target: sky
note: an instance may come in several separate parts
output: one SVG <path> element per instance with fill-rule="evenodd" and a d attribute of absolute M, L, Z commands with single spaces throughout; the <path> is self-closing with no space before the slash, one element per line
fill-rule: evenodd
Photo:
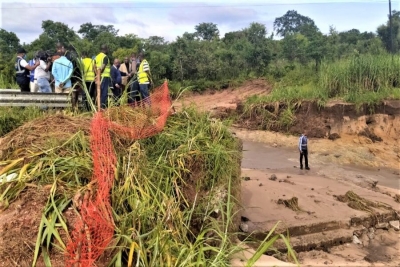
<path fill-rule="evenodd" d="M 273 32 L 273 21 L 278 17 L 282 16 L 289 10 L 295 10 L 299 13 L 312 19 L 323 33 L 328 33 L 331 25 L 339 31 L 355 29 L 375 32 L 379 25 L 386 23 L 389 11 L 388 0 L 265 0 L 218 0 L 188 1 L 166 0 L 131 1 L 125 0 L 88 0 L 84 1 L 74 0 L 45 2 L 40 0 L 0 0 L 0 28 L 16 33 L 22 43 L 30 43 L 42 33 L 41 24 L 43 20 L 61 21 L 78 32 L 80 25 L 87 22 L 97 25 L 112 25 L 119 30 L 119 36 L 132 33 L 143 38 L 156 35 L 164 37 L 168 41 L 173 41 L 185 32 L 193 32 L 196 25 L 203 22 L 216 23 L 222 37 L 227 32 L 240 30 L 246 28 L 253 22 L 263 23 L 269 33 Z M 392 10 L 400 10 L 400 0 L 392 0 Z"/>

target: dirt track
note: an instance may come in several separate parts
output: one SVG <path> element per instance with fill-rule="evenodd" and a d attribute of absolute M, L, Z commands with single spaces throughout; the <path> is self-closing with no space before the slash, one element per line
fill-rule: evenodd
<path fill-rule="evenodd" d="M 331 223 L 340 225 L 329 232 L 321 232 L 308 236 L 293 237 L 294 245 L 336 240 L 346 243 L 341 245 L 332 245 L 324 251 L 301 252 L 298 256 L 303 266 L 400 266 L 400 234 L 392 229 L 386 230 L 374 229 L 374 238 L 367 238 L 367 231 L 360 237 L 362 245 L 348 243 L 352 238 L 354 229 L 347 226 L 350 221 L 368 217 L 367 213 L 355 210 L 336 200 L 334 195 L 342 195 L 351 190 L 371 201 L 381 201 L 391 205 L 399 213 L 400 207 L 394 200 L 395 194 L 399 194 L 400 185 L 399 164 L 400 154 L 398 134 L 400 130 L 400 117 L 391 115 L 387 116 L 378 115 L 373 117 L 367 116 L 356 118 L 344 118 L 344 123 L 336 123 L 330 128 L 339 133 L 341 138 L 333 141 L 326 138 L 314 138 L 310 140 L 310 164 L 312 171 L 299 171 L 297 146 L 298 136 L 288 135 L 284 133 L 236 128 L 231 129 L 244 143 L 244 157 L 242 163 L 242 176 L 251 180 L 242 182 L 242 202 L 245 217 L 250 220 L 250 231 L 264 232 L 269 230 L 277 220 L 281 220 L 286 227 L 294 229 L 296 225 L 326 225 Z M 179 108 L 183 105 L 193 104 L 204 110 L 214 112 L 235 109 L 238 102 L 253 94 L 268 94 L 272 88 L 263 80 L 250 82 L 239 88 L 210 94 L 186 96 L 174 105 Z M 276 203 L 279 198 L 288 198 L 296 196 L 303 211 L 296 212 Z M 289 266 L 289 263 L 281 262 L 264 255 L 256 266 Z M 359 135 L 360 129 L 366 126 L 383 138 L 382 142 L 375 142 L 368 137 Z M 243 266 L 243 262 L 251 256 L 254 251 L 250 249 L 247 253 L 240 255 L 232 262 L 233 266 Z M 281 182 L 268 180 L 271 174 L 276 174 Z M 310 120 L 316 125 L 320 122 L 324 126 L 320 116 Z M 363 225 L 375 226 L 373 222 L 361 219 Z M 376 180 L 379 186 L 371 186 Z M 329 103 L 334 105 L 343 103 Z M 341 120 L 340 113 L 337 119 Z"/>

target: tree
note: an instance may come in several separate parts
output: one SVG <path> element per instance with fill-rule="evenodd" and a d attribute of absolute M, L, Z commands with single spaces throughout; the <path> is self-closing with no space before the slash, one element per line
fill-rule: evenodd
<path fill-rule="evenodd" d="M 66 24 L 59 22 L 55 22 L 51 20 L 46 20 L 42 22 L 42 26 L 43 32 L 41 35 L 44 35 L 42 39 L 45 39 L 49 42 L 44 45 L 47 47 L 42 47 L 42 49 L 46 50 L 50 49 L 54 49 L 55 46 L 57 42 L 60 42 L 66 45 L 70 44 L 70 42 L 76 40 L 78 37 L 74 30 L 70 28 Z"/>
<path fill-rule="evenodd" d="M 81 34 L 83 38 L 87 39 L 90 41 L 94 41 L 99 34 L 103 32 L 109 33 L 115 37 L 118 35 L 119 30 L 115 29 L 113 25 L 93 25 L 93 24 L 89 22 L 90 23 L 85 23 L 81 25 L 79 30 L 78 31 L 79 34 Z"/>
<path fill-rule="evenodd" d="M 393 47 L 393 52 L 396 53 L 400 50 L 400 11 L 393 10 L 392 13 L 392 25 Z M 389 24 L 389 20 L 387 23 L 378 27 L 377 32 L 379 37 L 382 41 L 388 51 L 390 51 L 391 47 L 390 29 Z"/>
<path fill-rule="evenodd" d="M 219 37 L 219 31 L 216 24 L 212 23 L 201 23 L 195 26 L 195 28 L 197 37 L 198 37 L 202 40 L 210 41 L 214 39 L 218 39 Z"/>
<path fill-rule="evenodd" d="M 252 22 L 249 27 L 244 30 L 244 32 L 247 38 L 251 44 L 256 45 L 265 42 L 266 38 L 267 32 L 265 25 L 258 23 Z"/>
<path fill-rule="evenodd" d="M 292 34 L 300 32 L 302 26 L 307 25 L 311 27 L 315 27 L 316 28 L 314 21 L 308 17 L 302 15 L 297 13 L 297 11 L 293 10 L 289 10 L 286 14 L 281 17 L 276 18 L 273 25 L 274 25 L 274 29 L 277 33 L 280 36 L 284 37 L 289 34 Z"/>
<path fill-rule="evenodd" d="M 3 80 L 3 82 L 7 83 L 11 83 L 13 77 L 15 72 L 14 68 L 14 64 L 13 60 L 17 49 L 20 45 L 20 40 L 14 32 L 9 32 L 3 29 L 0 29 L 0 76 Z"/>
<path fill-rule="evenodd" d="M 0 29 L 0 50 L 3 56 L 4 55 L 8 55 L 15 54 L 17 49 L 20 45 L 20 41 L 16 34 L 13 32 L 9 32 L 3 29 Z"/>

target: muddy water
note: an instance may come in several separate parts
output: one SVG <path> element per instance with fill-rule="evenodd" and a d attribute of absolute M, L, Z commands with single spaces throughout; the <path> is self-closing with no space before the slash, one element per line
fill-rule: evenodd
<path fill-rule="evenodd" d="M 298 167 L 299 165 L 299 154 L 296 148 L 291 149 L 279 147 L 272 147 L 260 142 L 256 142 L 247 140 L 243 140 L 243 152 L 242 167 L 252 169 L 273 169 L 306 175 L 309 173 L 321 175 L 334 179 L 351 181 L 357 184 L 364 184 L 368 181 L 373 180 L 377 180 L 379 185 L 398 190 L 400 190 L 400 177 L 398 174 L 399 170 L 384 168 L 377 169 L 348 165 L 341 165 L 325 162 L 321 158 L 321 156 L 310 154 L 309 157 L 309 164 L 311 168 L 311 171 L 300 170 Z"/>

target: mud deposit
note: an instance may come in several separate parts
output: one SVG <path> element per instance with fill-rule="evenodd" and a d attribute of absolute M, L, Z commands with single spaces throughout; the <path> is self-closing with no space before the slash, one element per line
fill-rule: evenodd
<path fill-rule="evenodd" d="M 392 173 L 392 169 L 378 170 L 373 170 L 350 165 L 344 166 L 333 163 L 315 161 L 315 156 L 310 159 L 311 170 L 307 171 L 298 169 L 298 154 L 296 148 L 290 149 L 283 147 L 273 147 L 260 142 L 255 142 L 244 139 L 243 148 L 242 177 L 249 177 L 242 181 L 242 202 L 244 206 L 243 217 L 247 219 L 241 223 L 241 230 L 253 236 L 257 240 L 262 240 L 277 221 L 281 221 L 278 231 L 285 233 L 289 231 L 293 248 L 298 252 L 298 258 L 303 266 L 398 266 L 400 262 L 400 252 L 399 232 L 389 227 L 378 229 L 380 223 L 399 220 L 398 214 L 400 210 L 399 204 L 395 200 L 395 192 L 399 191 L 399 176 Z M 349 191 L 355 192 L 359 196 L 373 203 L 385 203 L 377 206 L 369 211 L 352 208 L 349 203 L 337 200 Z M 283 243 L 279 241 L 276 245 L 281 253 L 268 253 L 283 261 L 287 260 Z M 280 200 L 288 200 L 297 198 L 298 209 L 293 209 L 281 204 Z M 361 242 L 356 244 L 352 242 L 354 234 Z M 367 181 L 378 181 L 375 186 Z M 389 187 L 380 185 L 383 180 Z M 264 266 L 262 259 L 257 266 Z M 286 266 L 282 263 L 276 266 Z M 236 131 L 238 137 L 242 135 Z M 392 208 L 386 209 L 387 205 Z"/>

